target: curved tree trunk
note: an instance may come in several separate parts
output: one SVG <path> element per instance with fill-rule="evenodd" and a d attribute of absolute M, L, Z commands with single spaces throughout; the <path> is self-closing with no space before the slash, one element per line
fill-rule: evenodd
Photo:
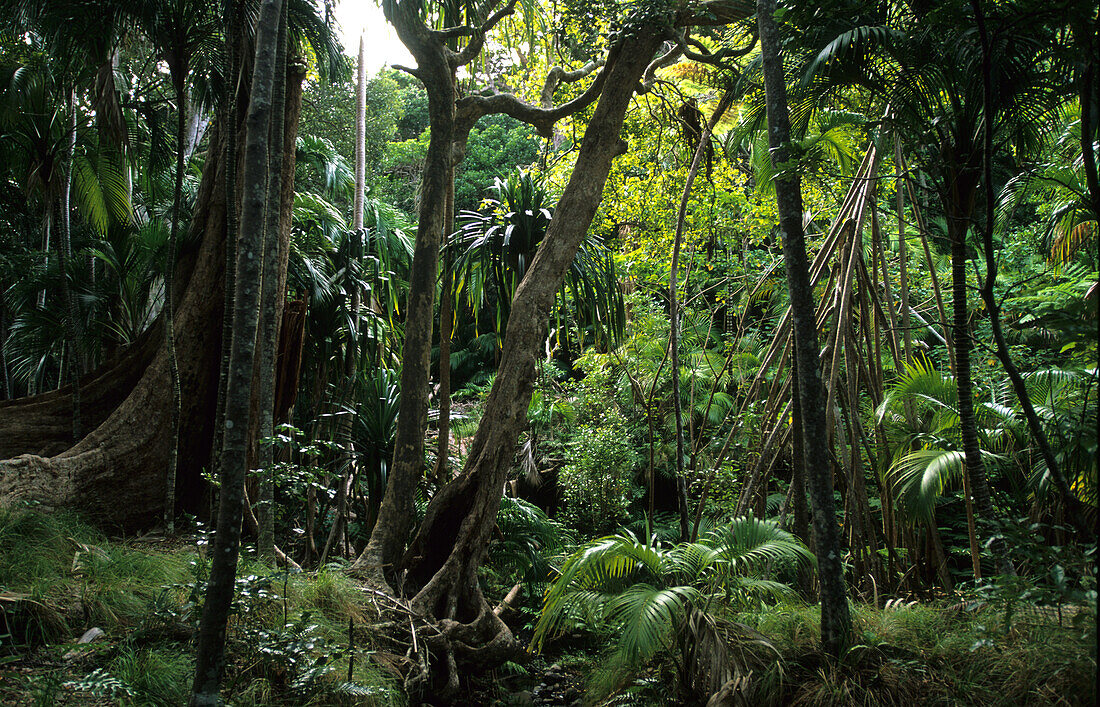
<path fill-rule="evenodd" d="M 413 502 L 415 489 L 421 477 L 424 458 L 424 432 L 427 426 L 431 344 L 434 314 L 434 303 L 440 246 L 455 124 L 455 75 L 442 40 L 438 37 L 418 34 L 411 29 L 420 26 L 416 7 L 408 1 L 395 6 L 393 21 L 403 42 L 409 47 L 418 63 L 417 75 L 427 90 L 431 132 L 424 165 L 419 217 L 409 282 L 400 381 L 401 394 L 393 462 L 388 475 L 386 489 L 368 546 L 355 564 L 355 571 L 380 587 L 393 580 L 393 570 L 400 561 L 414 516 Z"/>
<path fill-rule="evenodd" d="M 104 388 L 117 378 L 126 379 L 126 363 L 140 363 L 145 345 L 121 358 L 120 365 L 101 374 L 84 404 L 89 423 L 93 409 L 104 416 L 101 423 L 74 446 L 52 457 L 27 454 L 0 462 L 0 502 L 31 497 L 49 507 L 76 507 L 102 524 L 127 529 L 150 525 L 162 516 L 166 478 L 163 472 L 172 440 L 170 424 L 172 399 L 168 352 L 160 346 L 128 394 L 108 413 L 113 396 Z M 211 435 L 212 395 L 216 381 L 220 328 L 210 325 L 220 321 L 222 293 L 221 251 L 224 246 L 225 195 L 215 187 L 223 166 L 218 150 L 222 143 L 221 130 L 217 130 L 198 197 L 192 229 L 202 235 L 195 266 L 175 316 L 176 350 L 181 385 L 189 402 L 181 416 L 180 439 L 188 442 L 187 453 L 180 456 L 178 472 L 180 499 L 195 502 L 201 494 L 201 468 L 195 461 L 207 458 Z M 69 396 L 61 395 L 28 405 L 40 419 L 56 418 L 62 410 L 51 411 Z M 11 402 L 12 413 L 24 407 L 20 400 Z M 157 337 L 151 343 L 159 344 L 163 337 Z"/>
<path fill-rule="evenodd" d="M 613 52 L 607 85 L 586 131 L 575 169 L 529 272 L 517 289 L 504 343 L 501 364 L 463 472 L 432 499 L 420 529 L 402 563 L 407 586 L 417 590 L 411 604 L 419 613 L 436 621 L 442 633 L 427 639 L 435 655 L 448 665 L 447 685 L 435 687 L 445 694 L 458 688 L 457 664 L 477 668 L 498 664 L 519 650 L 510 631 L 494 613 L 481 592 L 476 574 L 488 545 L 507 474 L 513 463 L 517 438 L 524 425 L 553 298 L 595 214 L 612 160 L 627 148 L 618 135 L 634 90 L 660 42 L 658 35 L 642 31 Z"/>
<path fill-rule="evenodd" d="M 50 456 L 59 454 L 72 446 L 72 385 L 44 393 L 0 402 L 0 428 L 4 432 L 0 437 L 0 459 L 7 459 L 23 454 Z M 80 379 L 82 421 L 89 430 L 98 427 L 132 391 L 156 353 L 163 338 L 159 321 L 123 352 Z"/>

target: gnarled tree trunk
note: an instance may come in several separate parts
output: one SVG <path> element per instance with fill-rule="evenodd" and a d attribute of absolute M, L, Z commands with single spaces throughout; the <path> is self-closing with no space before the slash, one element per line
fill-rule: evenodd
<path fill-rule="evenodd" d="M 505 339 L 500 368 L 487 401 L 484 420 L 475 437 L 463 472 L 432 499 L 421 527 L 403 561 L 407 585 L 417 591 L 411 602 L 414 609 L 437 622 L 441 634 L 426 637 L 437 658 L 447 663 L 447 685 L 435 687 L 445 694 L 458 688 L 457 664 L 480 668 L 500 663 L 518 649 L 509 629 L 493 612 L 478 586 L 477 572 L 486 550 L 507 475 L 513 463 L 517 437 L 524 426 L 536 370 L 554 296 L 595 214 L 613 158 L 627 149 L 618 134 L 633 92 L 661 40 L 651 31 L 641 31 L 612 52 L 606 86 L 587 129 L 575 168 L 531 269 L 517 289 Z"/>

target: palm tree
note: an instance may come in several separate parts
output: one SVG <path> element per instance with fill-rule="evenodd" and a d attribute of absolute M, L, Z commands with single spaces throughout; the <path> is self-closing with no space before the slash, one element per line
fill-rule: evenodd
<path fill-rule="evenodd" d="M 460 214 L 458 229 L 448 247 L 452 252 L 454 298 L 463 297 L 478 317 L 484 304 L 491 301 L 494 329 L 503 338 L 516 288 L 532 263 L 553 216 L 553 205 L 546 190 L 530 173 L 520 171 L 504 179 L 497 179 L 491 188 L 495 196 L 484 201 L 484 209 L 479 212 L 464 211 Z M 583 324 L 592 327 L 595 341 L 609 343 L 621 337 L 625 324 L 625 311 L 613 259 L 600 238 L 590 234 L 582 244 L 573 262 L 562 289 L 554 336 L 558 345 L 568 350 L 568 323 L 562 319 L 566 291 L 572 294 L 573 313 L 579 330 Z M 586 338 L 578 330 L 577 346 L 583 348 Z"/>
<path fill-rule="evenodd" d="M 722 524 L 695 542 L 665 546 L 653 536 L 643 541 L 627 531 L 588 542 L 566 559 L 548 592 L 534 633 L 533 646 L 541 650 L 551 638 L 573 629 L 584 628 L 612 638 L 611 655 L 594 678 L 589 694 L 602 697 L 620 688 L 654 658 L 674 655 L 682 688 L 696 690 L 695 698 L 704 700 L 734 676 L 747 675 L 752 665 L 733 652 L 737 643 L 763 637 L 723 616 L 728 610 L 795 596 L 787 585 L 766 577 L 775 565 L 805 567 L 813 566 L 813 556 L 797 539 L 771 522 L 743 516 Z"/>
<path fill-rule="evenodd" d="M 957 386 L 952 377 L 933 367 L 926 359 L 918 358 L 906 364 L 875 413 L 884 424 L 895 454 L 883 481 L 893 487 L 895 501 L 903 513 L 911 519 L 927 523 L 933 522 L 935 503 L 949 488 L 961 486 L 964 461 L 961 440 L 961 419 Z M 1005 460 L 995 451 L 1009 451 L 1020 428 L 1015 412 L 1004 404 L 989 400 L 977 404 L 978 432 L 983 460 L 994 466 Z"/>
<path fill-rule="evenodd" d="M 887 120 L 923 158 L 925 172 L 933 179 L 946 219 L 952 264 L 953 340 L 965 469 L 977 513 L 988 523 L 996 520 L 981 452 L 971 370 L 972 341 L 967 300 L 968 233 L 976 220 L 979 191 L 995 189 L 983 167 L 993 156 L 987 145 L 1013 145 L 1017 157 L 1035 152 L 1049 117 L 1066 99 L 1067 69 L 1057 53 L 1057 34 L 1065 22 L 1065 9 L 1036 10 L 1031 4 L 998 4 L 997 16 L 988 18 L 990 33 L 973 31 L 982 16 L 974 13 L 974 4 L 960 0 L 929 8 L 915 5 L 894 24 L 866 24 L 868 17 L 840 18 L 830 27 L 830 36 L 806 55 L 801 90 L 821 98 L 846 85 L 869 90 L 889 107 Z M 1002 571 L 1013 572 L 1005 554 L 998 553 Z"/>

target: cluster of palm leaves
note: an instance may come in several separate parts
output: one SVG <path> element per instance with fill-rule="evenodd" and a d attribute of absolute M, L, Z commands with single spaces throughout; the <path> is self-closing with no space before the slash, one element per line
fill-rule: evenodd
<path fill-rule="evenodd" d="M 879 421 L 883 423 L 895 452 L 882 481 L 892 487 L 898 508 L 913 522 L 933 523 L 936 505 L 948 494 L 961 488 L 964 459 L 962 451 L 957 389 L 952 378 L 922 358 L 906 365 L 876 411 Z M 1048 368 L 1025 375 L 1030 394 L 1047 435 L 1051 438 L 1076 496 L 1095 509 L 1097 485 L 1095 414 L 1096 369 Z M 1011 507 L 1025 507 L 1029 503 L 1045 503 L 1051 499 L 1050 479 L 1044 464 L 1029 447 L 1027 432 L 1020 412 L 1005 384 L 991 386 L 982 393 L 977 406 L 978 429 L 986 465 L 998 471 L 1005 491 L 1013 495 Z"/>
<path fill-rule="evenodd" d="M 748 674 L 759 658 L 755 656 L 769 645 L 762 636 L 729 618 L 736 610 L 794 595 L 790 586 L 771 578 L 778 567 L 790 570 L 809 568 L 814 557 L 798 540 L 774 523 L 743 516 L 718 525 L 698 541 L 665 546 L 654 535 L 643 541 L 628 531 L 587 542 L 565 560 L 545 599 L 542 613 L 535 629 L 534 645 L 539 649 L 556 636 L 579 627 L 610 637 L 612 648 L 603 668 L 594 677 L 592 688 L 602 696 L 621 688 L 644 667 L 659 656 L 669 656 L 677 667 L 681 687 L 703 700 L 735 676 Z"/>

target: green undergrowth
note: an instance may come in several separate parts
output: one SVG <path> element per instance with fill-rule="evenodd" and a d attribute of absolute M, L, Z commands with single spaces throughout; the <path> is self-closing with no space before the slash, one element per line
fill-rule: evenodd
<path fill-rule="evenodd" d="M 193 675 L 193 648 L 208 567 L 199 548 L 203 538 L 111 539 L 71 515 L 24 509 L 0 509 L 0 705 L 67 705 L 71 704 L 180 705 L 187 702 Z M 229 626 L 226 695 L 232 705 L 403 705 L 397 680 L 383 664 L 384 653 L 370 642 L 368 603 L 357 586 L 334 566 L 311 573 L 288 573 L 272 569 L 245 553 L 239 568 L 234 609 Z M 104 634 L 83 645 L 75 642 L 93 627 Z"/>
<path fill-rule="evenodd" d="M 855 705 L 1096 705 L 1096 651 L 1095 606 L 1065 608 L 1060 618 L 1055 609 L 1036 609 L 1022 613 L 1006 628 L 1002 610 L 975 602 L 960 601 L 929 604 L 895 601 L 882 608 L 853 604 L 854 644 L 838 663 L 825 660 L 819 650 L 819 608 L 802 605 L 784 605 L 736 617 L 771 638 L 784 659 L 758 678 L 754 691 L 758 704 Z"/>
<path fill-rule="evenodd" d="M 1055 608 L 1021 610 L 1006 629 L 1003 610 L 966 601 L 922 603 L 894 601 L 881 608 L 853 603 L 854 643 L 839 662 L 828 660 L 820 651 L 819 608 L 792 601 L 724 616 L 759 632 L 759 640 L 750 640 L 742 647 L 760 658 L 751 672 L 739 674 L 740 685 L 732 704 L 771 706 L 985 705 L 1009 707 L 1019 705 L 1097 705 L 1095 678 L 1097 669 L 1095 607 L 1064 607 L 1060 618 Z M 658 660 L 606 700 L 588 702 L 594 705 L 676 705 L 693 703 L 670 687 L 676 666 L 667 660 Z M 552 641 L 539 662 L 563 664 L 567 672 L 592 687 L 607 656 L 587 633 Z M 510 704 L 506 695 L 501 695 L 498 704 Z"/>

